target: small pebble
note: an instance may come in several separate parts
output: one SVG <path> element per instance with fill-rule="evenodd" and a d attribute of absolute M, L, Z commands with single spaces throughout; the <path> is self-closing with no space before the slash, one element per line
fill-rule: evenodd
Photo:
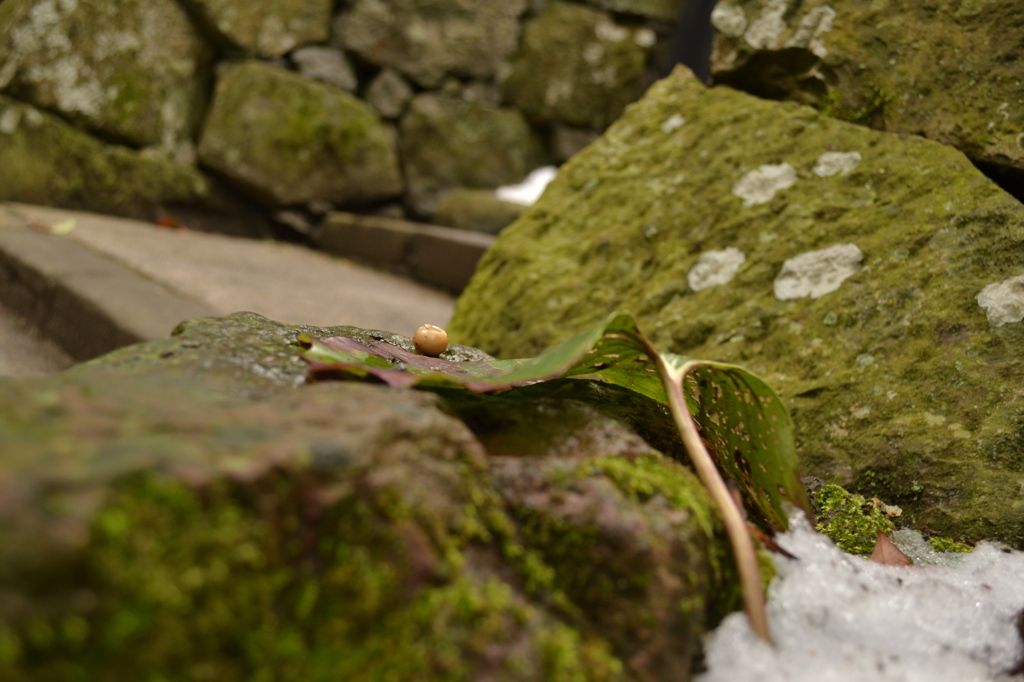
<path fill-rule="evenodd" d="M 416 348 L 419 352 L 425 355 L 434 357 L 438 356 L 445 351 L 448 345 L 448 336 L 444 329 L 434 325 L 428 324 L 424 324 L 417 329 L 413 337 L 413 341 Z"/>

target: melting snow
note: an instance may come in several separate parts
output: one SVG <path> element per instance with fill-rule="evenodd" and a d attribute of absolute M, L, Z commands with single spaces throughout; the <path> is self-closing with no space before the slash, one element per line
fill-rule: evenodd
<path fill-rule="evenodd" d="M 496 191 L 497 198 L 502 200 L 525 205 L 531 205 L 537 201 L 543 193 L 546 187 L 554 178 L 557 173 L 557 168 L 550 166 L 534 169 L 520 184 L 499 187 Z"/>
<path fill-rule="evenodd" d="M 769 586 L 767 610 L 775 648 L 755 637 L 743 613 L 732 613 L 709 637 L 705 647 L 708 670 L 697 682 L 865 682 L 957 682 L 1011 679 L 1005 674 L 1021 661 L 1024 649 L 1015 621 L 1024 606 L 1024 553 L 983 542 L 971 554 L 937 553 L 914 531 L 895 532 L 894 541 L 917 563 L 907 567 L 885 566 L 842 552 L 827 538 L 813 531 L 802 516 L 792 518 L 792 530 L 778 537 L 779 544 L 799 558 L 794 560 L 778 555 L 773 557 L 778 573 Z"/>

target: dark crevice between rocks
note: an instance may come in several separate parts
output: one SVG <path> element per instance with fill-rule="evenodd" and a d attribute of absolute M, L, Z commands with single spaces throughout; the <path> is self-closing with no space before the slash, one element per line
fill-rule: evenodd
<path fill-rule="evenodd" d="M 1024 169 L 971 159 L 975 167 L 1002 189 L 1020 202 L 1024 203 Z"/>

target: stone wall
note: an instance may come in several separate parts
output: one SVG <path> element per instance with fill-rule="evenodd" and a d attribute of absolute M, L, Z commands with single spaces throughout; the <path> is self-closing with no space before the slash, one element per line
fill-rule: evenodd
<path fill-rule="evenodd" d="M 4 0 L 0 12 L 0 199 L 33 202 L 154 219 L 165 213 L 190 216 L 196 207 L 228 214 L 253 203 L 267 216 L 287 210 L 293 220 L 311 219 L 333 208 L 419 219 L 432 218 L 442 198 L 456 188 L 485 189 L 522 180 L 536 166 L 563 160 L 595 138 L 652 82 L 680 0 L 593 0 L 587 3 L 441 0 L 258 0 L 127 0 L 114 4 L 99 0 Z"/>

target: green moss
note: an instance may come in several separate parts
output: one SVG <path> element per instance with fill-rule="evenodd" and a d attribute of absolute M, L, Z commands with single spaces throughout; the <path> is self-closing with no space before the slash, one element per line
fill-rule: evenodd
<path fill-rule="evenodd" d="M 838 485 L 827 485 L 813 493 L 820 512 L 815 527 L 820 532 L 832 539 L 843 551 L 854 554 L 870 554 L 876 542 L 878 531 L 888 534 L 894 530 L 895 526 L 883 510 L 860 495 L 850 493 Z"/>
<path fill-rule="evenodd" d="M 657 453 L 653 452 L 646 456 L 629 460 L 619 457 L 601 457 L 589 461 L 575 473 L 582 476 L 598 473 L 606 475 L 629 497 L 640 502 L 645 502 L 657 494 L 663 496 L 673 508 L 686 511 L 694 515 L 698 528 L 709 538 L 715 534 L 718 525 L 711 501 L 706 491 L 693 472 L 676 462 Z"/>
<path fill-rule="evenodd" d="M 886 106 L 896 99 L 894 95 L 880 88 L 868 88 L 862 98 L 862 102 L 859 106 L 851 107 L 845 104 L 843 95 L 837 90 L 833 89 L 828 91 L 818 106 L 818 110 L 823 114 L 830 117 L 860 125 L 870 126 L 878 121 L 885 113 Z"/>
<path fill-rule="evenodd" d="M 418 528 L 436 528 L 438 524 L 390 496 L 347 497 L 324 513 L 313 514 L 310 480 L 277 474 L 255 484 L 214 483 L 199 489 L 160 476 L 139 476 L 121 486 L 96 517 L 94 535 L 79 582 L 69 592 L 94 596 L 67 610 L 0 628 L 0 659 L 11 680 L 210 680 L 469 680 L 480 661 L 507 667 L 512 679 L 616 679 L 623 667 L 603 642 L 551 620 L 503 581 L 450 570 L 464 563 L 462 539 L 455 533 L 417 541 Z M 492 656 L 505 644 L 523 653 L 494 663 Z"/>
<path fill-rule="evenodd" d="M 623 675 L 623 666 L 621 661 L 613 655 L 606 644 L 595 640 L 587 641 L 577 632 L 563 625 L 558 625 L 544 629 L 539 635 L 541 642 L 541 668 L 542 674 L 539 679 L 572 682 L 589 682 L 621 679 Z"/>
<path fill-rule="evenodd" d="M 974 549 L 971 546 L 963 542 L 940 536 L 932 536 L 927 539 L 934 550 L 941 552 L 948 552 L 969 553 Z"/>

